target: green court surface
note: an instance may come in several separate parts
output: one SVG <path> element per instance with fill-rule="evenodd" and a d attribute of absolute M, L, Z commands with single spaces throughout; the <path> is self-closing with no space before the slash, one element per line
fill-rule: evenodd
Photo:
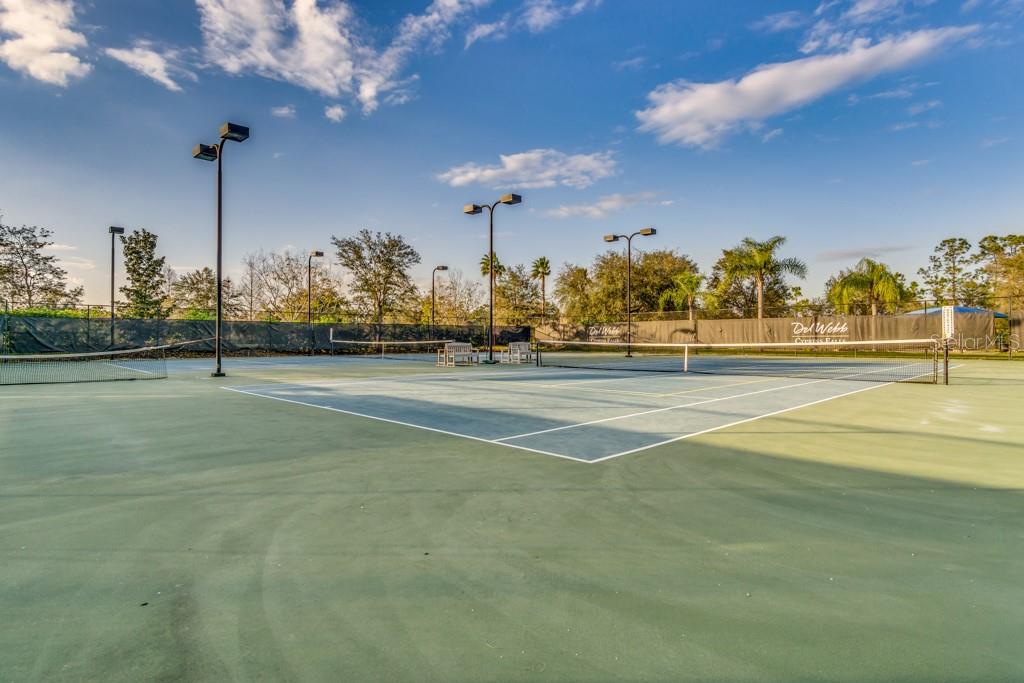
<path fill-rule="evenodd" d="M 210 379 L 208 362 L 171 361 L 168 380 L 0 387 L 0 681 L 302 680 L 323 681 L 1024 681 L 1024 362 L 965 360 L 949 385 L 820 382 L 798 390 L 757 377 L 769 391 L 740 405 L 721 400 L 724 379 L 624 378 L 619 383 L 547 368 L 448 368 L 419 363 L 322 358 L 225 361 L 228 378 Z"/>

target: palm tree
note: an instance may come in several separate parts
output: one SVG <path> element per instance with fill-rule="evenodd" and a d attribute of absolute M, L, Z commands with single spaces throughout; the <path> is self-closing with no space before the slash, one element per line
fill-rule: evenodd
<path fill-rule="evenodd" d="M 490 275 L 491 263 L 491 256 L 493 256 L 494 270 L 495 279 L 499 277 L 505 272 L 505 267 L 500 262 L 496 254 L 490 255 L 486 253 L 481 257 L 480 264 L 481 276 L 487 277 Z"/>
<path fill-rule="evenodd" d="M 766 282 L 769 278 L 790 274 L 803 278 L 806 277 L 807 267 L 804 262 L 796 258 L 778 258 L 776 252 L 786 241 L 785 236 L 774 236 L 765 241 L 758 241 L 748 237 L 743 239 L 739 248 L 735 250 L 732 262 L 728 264 L 727 275 L 731 278 L 748 279 L 753 280 L 757 295 L 757 318 L 761 320 L 764 316 L 764 291 Z"/>
<path fill-rule="evenodd" d="M 834 304 L 848 312 L 851 304 L 859 300 L 866 300 L 870 307 L 872 317 L 877 315 L 879 303 L 897 303 L 901 299 L 902 289 L 899 276 L 886 265 L 869 258 L 862 258 L 853 269 L 842 273 L 828 293 Z"/>
<path fill-rule="evenodd" d="M 701 293 L 701 288 L 705 277 L 698 273 L 690 271 L 684 271 L 672 277 L 673 286 L 662 293 L 659 299 L 659 310 L 663 311 L 669 306 L 678 311 L 683 305 L 688 307 L 688 319 L 692 321 L 694 317 L 694 304 L 696 299 Z"/>
<path fill-rule="evenodd" d="M 551 269 L 549 260 L 545 257 L 541 256 L 534 260 L 531 267 L 531 277 L 540 280 L 542 301 L 541 319 L 542 325 L 545 318 L 546 312 L 546 278 L 551 275 Z"/>

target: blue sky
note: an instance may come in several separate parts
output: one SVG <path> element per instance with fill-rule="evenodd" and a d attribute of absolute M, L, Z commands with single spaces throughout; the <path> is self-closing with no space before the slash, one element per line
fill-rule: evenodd
<path fill-rule="evenodd" d="M 787 254 L 805 258 L 811 269 L 803 291 L 816 295 L 830 273 L 870 255 L 912 275 L 944 236 L 1022 232 L 1022 195 L 1022 0 L 826 0 L 822 2 L 680 2 L 673 0 L 448 0 L 396 2 L 317 0 L 0 0 L 0 157 L 3 161 L 0 206 L 5 222 L 53 228 L 60 257 L 91 303 L 106 299 L 110 224 L 156 231 L 169 264 L 182 271 L 214 263 L 214 168 L 189 157 L 194 143 L 213 142 L 218 125 L 227 119 L 251 126 L 253 138 L 226 151 L 225 261 L 230 273 L 250 250 L 329 248 L 329 236 L 351 234 L 363 227 L 405 234 L 424 256 L 416 280 L 427 285 L 432 265 L 443 262 L 474 277 L 486 244 L 486 218 L 461 215 L 463 203 L 491 201 L 507 190 L 524 195 L 524 205 L 498 209 L 496 251 L 505 263 L 528 262 L 542 254 L 553 261 L 587 263 L 602 249 L 601 234 L 653 225 L 660 231 L 644 245 L 677 248 L 709 270 L 720 251 L 747 236 L 788 235 Z"/>

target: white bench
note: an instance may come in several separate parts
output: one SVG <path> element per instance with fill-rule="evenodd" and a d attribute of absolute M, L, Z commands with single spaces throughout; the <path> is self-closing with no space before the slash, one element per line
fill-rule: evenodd
<path fill-rule="evenodd" d="M 501 352 L 499 358 L 500 362 L 504 363 L 517 364 L 533 362 L 534 357 L 530 342 L 510 342 L 507 349 Z"/>
<path fill-rule="evenodd" d="M 446 367 L 460 365 L 460 364 L 471 365 L 479 363 L 479 354 L 477 350 L 473 348 L 471 344 L 462 342 L 450 342 L 445 344 L 443 348 L 437 350 L 437 365 Z"/>

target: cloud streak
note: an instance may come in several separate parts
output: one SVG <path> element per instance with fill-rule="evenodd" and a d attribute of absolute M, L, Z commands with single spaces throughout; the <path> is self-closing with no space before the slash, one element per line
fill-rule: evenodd
<path fill-rule="evenodd" d="M 548 216 L 556 218 L 568 218 L 580 216 L 595 219 L 605 218 L 611 213 L 616 212 L 635 205 L 653 202 L 656 197 L 655 192 L 643 192 L 632 194 L 626 194 L 616 193 L 603 196 L 593 202 L 570 205 L 563 205 L 545 212 Z"/>
<path fill-rule="evenodd" d="M 483 165 L 473 162 L 454 167 L 438 175 L 437 179 L 453 187 L 460 187 L 472 184 L 480 184 L 495 188 L 546 188 L 562 186 L 584 189 L 597 181 L 615 174 L 617 164 L 611 152 L 599 152 L 588 154 L 568 154 L 552 149 L 534 149 L 524 152 L 499 156 L 500 163 L 495 165 Z"/>
<path fill-rule="evenodd" d="M 664 84 L 648 94 L 649 107 L 636 113 L 642 131 L 655 134 L 661 143 L 713 149 L 725 137 L 739 129 L 757 129 L 766 118 L 788 112 L 813 102 L 839 89 L 888 72 L 899 70 L 935 54 L 945 47 L 978 32 L 976 26 L 920 30 L 885 39 L 873 44 L 865 39 L 856 40 L 851 47 L 838 53 L 812 56 L 791 61 L 762 65 L 740 78 L 708 83 L 681 81 Z"/>
<path fill-rule="evenodd" d="M 196 75 L 180 65 L 180 51 L 173 49 L 157 50 L 150 41 L 136 41 L 132 49 L 107 48 L 103 51 L 106 55 L 122 63 L 137 72 L 163 86 L 173 92 L 181 92 L 182 88 L 171 73 L 196 81 Z"/>

